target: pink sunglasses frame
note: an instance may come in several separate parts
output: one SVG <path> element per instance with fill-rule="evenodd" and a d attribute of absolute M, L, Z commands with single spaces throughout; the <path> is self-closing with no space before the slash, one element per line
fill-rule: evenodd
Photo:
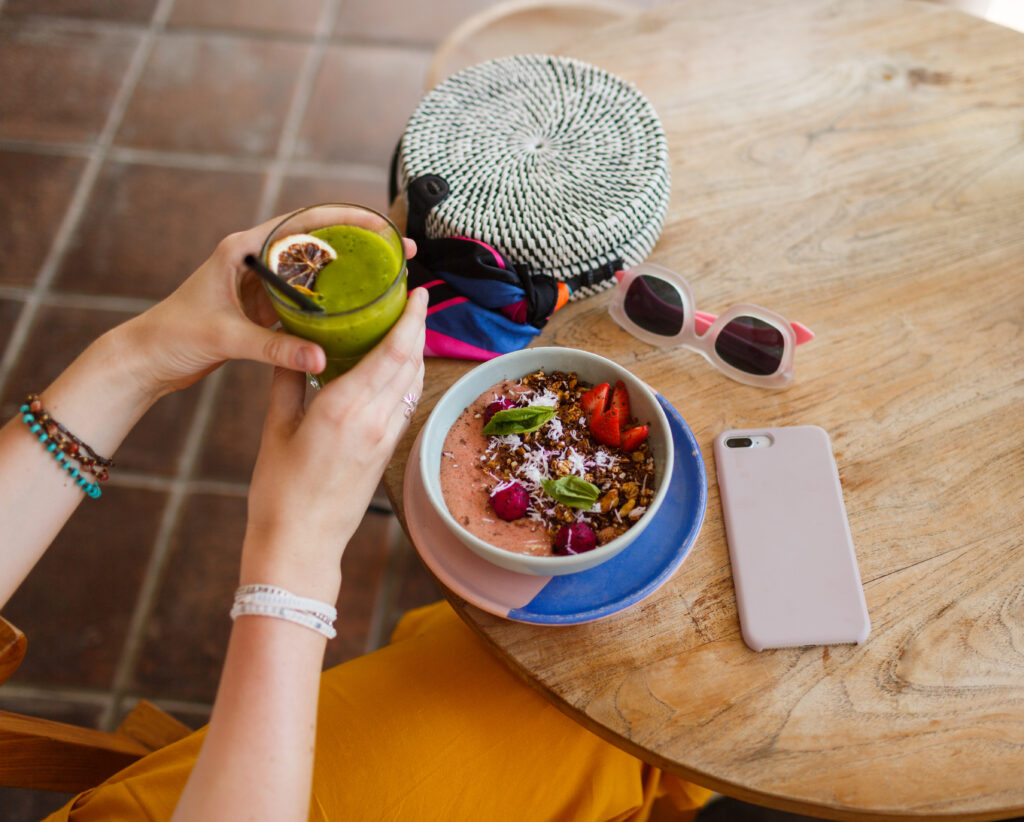
<path fill-rule="evenodd" d="M 801 323 L 789 321 L 776 313 L 757 305 L 744 303 L 734 305 L 719 316 L 696 310 L 692 291 L 687 281 L 679 274 L 656 264 L 644 263 L 616 274 L 619 281 L 614 291 L 609 309 L 610 315 L 624 330 L 641 340 L 659 348 L 683 347 L 700 354 L 728 377 L 744 384 L 765 388 L 785 388 L 791 383 L 794 371 L 794 354 L 796 346 L 813 339 L 814 333 Z M 782 357 L 776 371 L 768 375 L 754 375 L 736 368 L 721 358 L 715 348 L 715 343 L 722 332 L 732 321 L 741 316 L 749 316 L 766 323 L 779 331 L 784 341 Z M 680 296 L 684 310 L 682 327 L 678 333 L 672 336 L 656 334 L 641 327 L 628 318 L 625 308 L 626 296 L 633 280 L 644 275 L 661 280 L 674 287 Z"/>

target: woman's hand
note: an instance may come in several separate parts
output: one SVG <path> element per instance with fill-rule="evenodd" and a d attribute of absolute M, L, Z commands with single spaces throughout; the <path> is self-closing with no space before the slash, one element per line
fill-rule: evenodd
<path fill-rule="evenodd" d="M 264 241 L 281 217 L 277 217 L 251 229 L 230 235 L 220 242 L 212 256 L 162 302 L 110 333 L 118 335 L 126 366 L 144 390 L 156 397 L 189 386 L 230 359 L 245 359 L 268 363 L 281 368 L 318 373 L 326 366 L 325 354 L 319 345 L 288 334 L 277 333 L 269 329 L 278 319 L 261 281 L 243 265 L 246 254 L 258 255 Z M 415 255 L 415 243 L 405 239 L 406 256 Z"/>
<path fill-rule="evenodd" d="M 404 314 L 388 334 L 354 369 L 327 384 L 303 410 L 305 382 L 302 374 L 278 369 L 275 375 L 259 453 L 250 487 L 248 523 L 242 566 L 242 584 L 259 582 L 278 585 L 301 595 L 335 601 L 340 580 L 340 560 L 344 547 L 360 522 L 385 467 L 408 421 L 403 396 L 421 394 L 427 293 L 422 289 L 411 291 Z"/>

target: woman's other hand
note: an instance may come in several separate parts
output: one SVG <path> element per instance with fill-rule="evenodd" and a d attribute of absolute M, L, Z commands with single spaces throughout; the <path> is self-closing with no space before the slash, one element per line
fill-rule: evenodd
<path fill-rule="evenodd" d="M 346 544 L 357 527 L 407 422 L 405 396 L 420 396 L 423 380 L 423 355 L 427 294 L 422 288 L 411 291 L 404 314 L 388 334 L 355 368 L 327 384 L 304 410 L 305 381 L 302 374 L 279 369 L 275 375 L 258 458 L 250 487 L 248 522 L 242 566 L 242 584 L 261 582 L 278 585 L 299 594 L 334 601 L 340 584 L 340 558 Z"/>
<path fill-rule="evenodd" d="M 120 346 L 128 368 L 144 390 L 158 396 L 189 386 L 231 359 L 253 360 L 300 372 L 320 373 L 326 365 L 325 354 L 319 345 L 292 335 L 269 330 L 278 319 L 260 279 L 247 269 L 243 261 L 247 254 L 258 255 L 265 239 L 282 217 L 277 217 L 251 229 L 230 235 L 220 242 L 212 255 L 170 295 L 155 306 L 112 332 L 120 336 Z M 415 255 L 415 243 L 405 239 L 406 257 Z"/>

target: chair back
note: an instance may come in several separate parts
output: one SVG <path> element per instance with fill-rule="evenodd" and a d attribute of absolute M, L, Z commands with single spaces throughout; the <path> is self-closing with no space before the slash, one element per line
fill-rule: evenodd
<path fill-rule="evenodd" d="M 113 734 L 106 732 L 0 710 L 0 786 L 75 793 L 95 786 L 150 752 L 183 737 L 191 732 L 189 728 L 147 701 L 141 700 Z M 27 646 L 26 635 L 4 618 L 0 616 L 0 685 L 10 677 L 24 658 Z"/>
<path fill-rule="evenodd" d="M 25 654 L 27 646 L 27 640 L 24 633 L 0 615 L 0 685 L 5 682 L 19 666 Z"/>
<path fill-rule="evenodd" d="M 425 90 L 429 91 L 449 76 L 466 67 L 489 59 L 524 53 L 543 53 L 558 54 L 587 31 L 612 23 L 636 12 L 630 5 L 610 0 L 508 0 L 474 14 L 453 30 L 435 50 L 425 78 Z"/>

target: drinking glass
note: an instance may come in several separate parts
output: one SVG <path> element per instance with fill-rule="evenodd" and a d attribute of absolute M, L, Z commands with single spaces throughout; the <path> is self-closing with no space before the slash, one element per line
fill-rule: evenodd
<path fill-rule="evenodd" d="M 326 352 L 327 366 L 319 375 L 309 375 L 311 383 L 318 387 L 350 369 L 383 338 L 403 312 L 407 295 L 407 269 L 401 234 L 387 217 L 370 208 L 354 204 L 333 203 L 312 206 L 298 210 L 284 219 L 271 231 L 261 250 L 260 259 L 269 266 L 269 252 L 277 241 L 291 235 L 307 234 L 324 229 L 330 230 L 322 238 L 335 247 L 338 257 L 319 273 L 312 286 L 318 302 L 325 304 L 325 312 L 306 311 L 269 284 L 265 286 L 283 327 L 291 333 L 319 344 Z M 336 226 L 341 231 L 331 232 Z"/>

